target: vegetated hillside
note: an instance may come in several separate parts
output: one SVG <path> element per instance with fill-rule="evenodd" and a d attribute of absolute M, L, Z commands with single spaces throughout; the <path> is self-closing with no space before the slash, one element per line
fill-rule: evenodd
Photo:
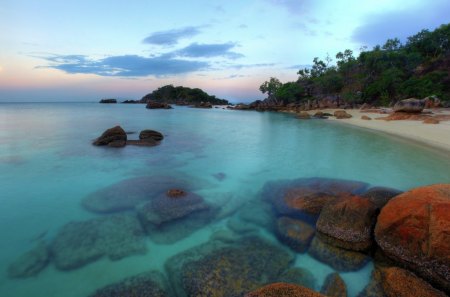
<path fill-rule="evenodd" d="M 141 100 L 141 102 L 155 101 L 173 104 L 186 105 L 197 104 L 201 102 L 208 102 L 215 105 L 227 105 L 229 101 L 217 98 L 208 94 L 202 90 L 198 88 L 191 88 L 180 86 L 175 87 L 172 85 L 166 85 L 144 96 Z"/>
<path fill-rule="evenodd" d="M 335 55 L 335 65 L 329 56 L 324 61 L 315 57 L 312 67 L 298 70 L 298 81 L 283 83 L 273 77 L 261 85 L 260 90 L 268 95 L 265 103 L 280 105 L 304 102 L 308 100 L 319 100 L 324 99 L 337 101 L 341 104 L 357 104 L 368 103 L 388 106 L 398 100 L 411 97 L 422 98 L 432 95 L 436 96 L 446 104 L 450 104 L 450 24 L 445 24 L 433 31 L 423 30 L 408 38 L 403 45 L 399 39 L 388 39 L 383 46 L 377 45 L 371 50 L 363 50 L 358 57 L 354 56 L 352 51 L 348 49 Z"/>

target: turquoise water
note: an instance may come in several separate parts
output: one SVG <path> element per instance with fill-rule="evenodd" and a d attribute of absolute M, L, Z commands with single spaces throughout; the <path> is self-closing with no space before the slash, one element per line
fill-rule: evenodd
<path fill-rule="evenodd" d="M 228 229 L 228 222 L 235 212 L 258 200 L 260 190 L 268 181 L 306 177 L 327 177 L 363 181 L 375 186 L 385 186 L 405 190 L 422 185 L 450 182 L 450 158 L 414 144 L 375 133 L 320 120 L 300 121 L 287 114 L 234 111 L 219 109 L 208 110 L 179 107 L 172 110 L 146 110 L 143 105 L 103 105 L 90 103 L 24 104 L 0 104 L 0 235 L 0 267 L 5 267 L 0 273 L 0 296 L 87 296 L 98 288 L 140 272 L 156 269 L 163 270 L 165 260 L 182 251 L 206 242 L 214 235 Z M 17 257 L 31 248 L 40 240 L 50 241 L 64 224 L 100 216 L 81 207 L 82 199 L 96 191 L 130 178 L 161 175 L 176 177 L 196 185 L 196 193 L 221 206 L 218 219 L 175 243 L 163 243 L 146 240 L 147 252 L 112 261 L 105 257 L 77 269 L 60 271 L 51 264 L 34 277 L 23 279 L 10 279 L 5 268 Z M 127 131 L 139 133 L 142 129 L 154 129 L 162 132 L 166 137 L 158 147 L 128 147 L 121 149 L 95 147 L 89 144 L 105 130 L 119 124 Z M 317 291 L 324 279 L 333 269 L 305 254 L 296 254 L 295 265 L 310 269 L 317 281 Z M 360 270 L 341 274 L 348 286 L 351 296 L 356 296 L 368 281 L 373 266 L 370 262 Z M 278 242 L 271 232 L 261 228 L 260 235 L 273 242 Z M 137 138 L 137 134 L 130 134 L 128 138 Z M 223 179 L 213 176 L 222 173 Z"/>

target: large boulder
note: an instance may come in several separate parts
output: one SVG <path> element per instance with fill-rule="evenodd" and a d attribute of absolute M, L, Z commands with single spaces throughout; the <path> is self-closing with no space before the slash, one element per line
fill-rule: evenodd
<path fill-rule="evenodd" d="M 153 198 L 149 201 L 137 206 L 137 210 L 139 218 L 146 231 L 152 240 L 158 243 L 169 244 L 181 240 L 200 228 L 205 226 L 215 218 L 218 212 L 217 206 L 206 203 L 202 197 L 194 193 L 173 189 Z"/>
<path fill-rule="evenodd" d="M 344 110 L 338 110 L 334 112 L 334 117 L 335 115 L 336 119 L 347 119 L 352 117 L 352 115 L 348 113 Z"/>
<path fill-rule="evenodd" d="M 394 105 L 393 110 L 396 112 L 419 113 L 422 112 L 425 107 L 425 104 L 426 100 L 422 100 L 413 98 L 408 98 L 410 99 L 405 99 L 398 102 Z"/>
<path fill-rule="evenodd" d="M 396 189 L 384 187 L 374 187 L 369 189 L 362 195 L 360 196 L 369 199 L 371 202 L 375 204 L 377 208 L 381 209 L 389 200 L 398 195 L 404 192 L 401 191 Z"/>
<path fill-rule="evenodd" d="M 135 215 L 129 214 L 113 215 L 82 221 L 71 222 L 63 226 L 56 235 L 50 246 L 51 252 L 55 266 L 61 270 L 68 270 L 78 268 L 96 260 L 104 256 L 108 256 L 112 260 L 118 260 L 130 255 L 146 253 L 145 233 Z"/>
<path fill-rule="evenodd" d="M 126 145 L 127 138 L 127 134 L 120 126 L 116 126 L 107 130 L 98 138 L 92 143 L 97 146 L 102 146 L 107 145 L 111 147 L 122 147 Z"/>
<path fill-rule="evenodd" d="M 49 262 L 49 254 L 47 246 L 44 243 L 40 242 L 32 249 L 28 251 L 22 255 L 9 265 L 7 272 L 9 277 L 14 278 L 24 278 L 33 276 L 37 275 L 40 271 L 46 267 Z"/>
<path fill-rule="evenodd" d="M 167 297 L 171 296 L 168 292 L 166 281 L 162 273 L 155 271 L 153 272 L 145 272 L 125 279 L 116 283 L 111 284 L 99 289 L 88 297 Z"/>
<path fill-rule="evenodd" d="M 327 297 L 308 288 L 293 284 L 285 283 L 273 283 L 251 292 L 244 295 L 244 297 Z"/>
<path fill-rule="evenodd" d="M 314 258 L 332 267 L 337 271 L 345 272 L 350 271 L 355 271 L 359 270 L 367 264 L 370 260 L 369 256 L 359 252 L 343 249 L 329 244 L 322 240 L 320 235 L 316 234 L 311 243 L 308 253 Z"/>
<path fill-rule="evenodd" d="M 132 210 L 140 203 L 151 200 L 154 197 L 166 192 L 171 189 L 178 188 L 190 190 L 194 188 L 183 180 L 169 176 L 143 176 L 124 180 L 94 192 L 82 199 L 82 206 L 87 210 L 98 213 L 110 213 L 128 210 Z"/>
<path fill-rule="evenodd" d="M 324 206 L 321 212 L 318 220 L 316 224 L 317 231 L 325 235 L 325 238 L 329 238 L 328 242 L 336 246 L 351 250 L 360 251 L 368 249 L 372 244 L 372 234 L 376 219 L 377 212 L 377 208 L 370 200 L 357 196 L 349 196 L 345 197 L 340 197 Z"/>
<path fill-rule="evenodd" d="M 153 130 L 148 130 L 148 129 L 146 130 L 142 130 L 139 135 L 139 139 L 142 140 L 146 140 L 150 139 L 155 141 L 159 141 L 163 140 L 164 137 L 163 134 L 157 131 Z"/>
<path fill-rule="evenodd" d="M 399 195 L 389 201 L 382 209 L 375 228 L 375 239 L 386 255 L 419 275 L 437 287 L 442 288 L 446 293 L 450 293 L 450 259 L 449 255 L 450 247 L 450 184 L 438 184 L 414 189 Z"/>
<path fill-rule="evenodd" d="M 370 282 L 358 296 L 359 297 L 408 297 L 412 296 L 431 297 L 444 297 L 448 295 L 434 288 L 428 283 L 411 272 L 397 267 L 388 267 L 386 268 L 376 268 L 373 272 Z"/>
<path fill-rule="evenodd" d="M 280 215 L 287 215 L 301 218 L 310 219 L 316 217 L 320 212 L 323 206 L 327 203 L 331 201 L 337 196 L 352 194 L 360 194 L 364 192 L 368 185 L 362 182 L 356 181 L 338 179 L 324 178 L 298 178 L 300 179 L 271 181 L 266 183 L 262 190 L 262 198 L 272 204 L 276 213 Z"/>
<path fill-rule="evenodd" d="M 277 221 L 277 235 L 280 240 L 294 250 L 298 252 L 305 252 L 309 246 L 310 242 L 313 237 L 315 232 L 314 227 L 303 221 L 294 219 L 287 217 L 280 217 Z"/>
<path fill-rule="evenodd" d="M 294 258 L 292 254 L 280 247 L 258 237 L 246 237 L 230 244 L 211 242 L 184 252 L 173 257 L 166 262 L 166 268 L 172 284 L 177 291 L 177 296 L 209 296 L 214 297 L 241 296 L 264 285 L 275 281 L 292 262 Z"/>

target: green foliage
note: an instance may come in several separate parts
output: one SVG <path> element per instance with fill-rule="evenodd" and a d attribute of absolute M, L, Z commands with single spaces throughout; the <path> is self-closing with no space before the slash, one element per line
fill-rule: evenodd
<path fill-rule="evenodd" d="M 172 85 L 167 85 L 162 87 L 161 87 L 151 93 L 144 96 L 141 100 L 145 102 L 149 100 L 153 100 L 161 102 L 170 103 L 175 103 L 179 102 L 182 103 L 193 104 L 203 102 L 208 102 L 212 104 L 221 105 L 227 105 L 229 101 L 217 98 L 208 94 L 202 90 L 198 88 L 191 88 L 180 86 L 175 87 Z"/>
<path fill-rule="evenodd" d="M 278 100 L 283 102 L 284 104 L 293 103 L 300 100 L 303 94 L 304 94 L 304 90 L 298 83 L 294 82 L 287 82 L 289 83 L 282 84 L 282 86 L 276 91 L 275 96 Z"/>
<path fill-rule="evenodd" d="M 312 67 L 299 70 L 297 83 L 304 89 L 304 96 L 320 98 L 332 95 L 338 95 L 347 102 L 376 102 L 387 105 L 397 100 L 410 97 L 422 98 L 434 94 L 444 100 L 450 100 L 450 49 L 450 24 L 445 24 L 433 31 L 423 30 L 408 38 L 407 42 L 403 44 L 396 38 L 387 40 L 382 46 L 378 45 L 371 50 L 362 49 L 358 57 L 354 57 L 352 51 L 348 49 L 336 54 L 336 66 L 329 66 L 330 58 L 326 57 L 327 64 L 318 58 L 314 58 Z"/>
<path fill-rule="evenodd" d="M 282 85 L 282 84 L 277 78 L 271 77 L 269 81 L 265 81 L 260 87 L 259 89 L 263 94 L 267 93 L 269 98 L 271 98 L 275 95 L 278 90 Z"/>

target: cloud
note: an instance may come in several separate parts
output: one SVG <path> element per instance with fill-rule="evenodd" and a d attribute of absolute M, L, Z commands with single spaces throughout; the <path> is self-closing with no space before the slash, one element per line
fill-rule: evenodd
<path fill-rule="evenodd" d="M 168 46 L 177 44 L 180 39 L 192 37 L 201 33 L 200 26 L 195 27 L 193 26 L 189 26 L 183 28 L 175 29 L 164 31 L 155 32 L 149 36 L 145 38 L 142 42 L 147 44 L 164 45 Z"/>
<path fill-rule="evenodd" d="M 286 68 L 287 69 L 293 69 L 298 70 L 307 68 L 309 69 L 313 66 L 310 64 L 296 64 L 298 65 L 293 65 Z"/>
<path fill-rule="evenodd" d="M 186 47 L 173 53 L 179 56 L 193 58 L 204 58 L 219 57 L 223 57 L 231 59 L 236 59 L 244 57 L 244 55 L 231 51 L 236 45 L 235 43 L 228 42 L 230 43 L 214 44 L 203 44 L 193 43 Z"/>
<path fill-rule="evenodd" d="M 190 61 L 173 58 L 169 58 L 164 55 L 153 57 L 144 57 L 136 55 L 131 55 L 113 56 L 101 59 L 94 60 L 81 55 L 51 55 L 43 58 L 51 63 L 51 65 L 45 66 L 41 66 L 38 68 L 51 68 L 58 69 L 70 74 L 94 74 L 102 76 L 135 77 L 150 76 L 162 76 L 188 73 L 207 69 L 210 67 L 209 63 L 198 61 Z"/>
<path fill-rule="evenodd" d="M 441 25 L 449 22 L 450 1 L 446 0 L 427 1 L 424 6 L 409 8 L 409 10 L 399 10 L 381 14 L 371 15 L 365 18 L 367 22 L 357 28 L 352 35 L 352 40 L 362 44 L 372 46 L 384 44 L 388 38 L 398 38 L 404 42 L 410 36 L 415 34 L 423 29 L 428 29 L 432 30 Z"/>
<path fill-rule="evenodd" d="M 275 65 L 275 63 L 258 63 L 254 64 L 229 64 L 227 68 L 239 69 L 248 68 L 254 68 L 267 67 L 271 67 Z"/>

